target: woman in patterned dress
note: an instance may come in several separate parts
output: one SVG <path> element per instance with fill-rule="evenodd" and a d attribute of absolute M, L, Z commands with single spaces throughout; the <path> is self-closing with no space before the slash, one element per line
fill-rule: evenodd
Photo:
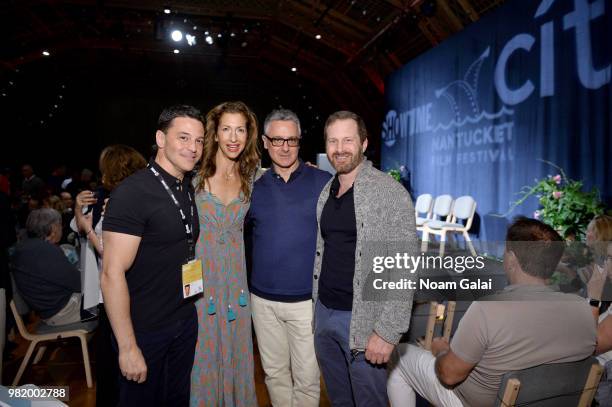
<path fill-rule="evenodd" d="M 256 117 L 243 102 L 226 102 L 215 107 L 207 114 L 204 151 L 201 167 L 196 178 L 196 196 L 200 225 L 200 233 L 196 248 L 196 255 L 203 261 L 204 295 L 196 302 L 199 324 L 199 330 L 191 383 L 191 405 L 209 407 L 224 406 L 257 406 L 254 379 L 250 306 L 246 272 L 243 237 L 243 221 L 249 206 L 253 179 L 260 159 L 257 143 L 258 130 Z"/>

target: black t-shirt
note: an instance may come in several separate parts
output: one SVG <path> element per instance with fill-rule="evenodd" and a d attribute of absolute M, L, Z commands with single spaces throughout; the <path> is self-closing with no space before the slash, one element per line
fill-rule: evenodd
<path fill-rule="evenodd" d="M 131 316 L 134 329 L 140 331 L 149 331 L 158 329 L 172 322 L 190 317 L 195 311 L 192 299 L 183 299 L 181 266 L 189 259 L 189 250 L 186 232 L 178 209 L 162 185 L 149 168 L 145 168 L 128 177 L 114 189 L 108 202 L 103 222 L 103 230 L 142 237 L 134 262 L 126 274 L 129 292 Z M 193 229 L 194 242 L 200 233 L 196 204 L 189 201 L 188 190 L 193 200 L 194 192 L 190 177 L 186 176 L 182 182 L 165 171 L 152 160 L 150 164 L 159 172 L 175 196 Z M 193 219 L 190 217 L 193 206 Z"/>
<path fill-rule="evenodd" d="M 321 217 L 321 232 L 324 243 L 324 249 L 318 293 L 319 299 L 326 307 L 338 310 L 350 311 L 352 308 L 356 242 L 357 233 L 354 202 L 353 186 L 340 197 L 336 197 L 340 186 L 337 175 L 331 185 L 329 197 L 324 206 Z"/>

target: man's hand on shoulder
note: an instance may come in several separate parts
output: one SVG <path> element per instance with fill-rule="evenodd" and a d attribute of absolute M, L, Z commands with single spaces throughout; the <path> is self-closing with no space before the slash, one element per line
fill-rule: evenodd
<path fill-rule="evenodd" d="M 383 364 L 389 361 L 391 353 L 396 345 L 389 343 L 382 338 L 375 332 L 373 332 L 368 339 L 366 346 L 365 356 L 366 360 L 367 360 L 373 364 Z"/>
<path fill-rule="evenodd" d="M 119 350 L 119 366 L 122 374 L 127 380 L 134 381 L 138 383 L 143 383 L 147 377 L 147 368 L 145 360 L 140 350 L 136 345 L 126 350 Z"/>

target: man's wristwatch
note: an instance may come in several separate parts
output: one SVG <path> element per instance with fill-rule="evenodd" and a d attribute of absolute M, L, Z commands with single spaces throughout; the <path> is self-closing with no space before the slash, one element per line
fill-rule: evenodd
<path fill-rule="evenodd" d="M 593 307 L 599 308 L 601 305 L 602 301 L 600 300 L 593 299 L 589 299 L 589 305 Z"/>

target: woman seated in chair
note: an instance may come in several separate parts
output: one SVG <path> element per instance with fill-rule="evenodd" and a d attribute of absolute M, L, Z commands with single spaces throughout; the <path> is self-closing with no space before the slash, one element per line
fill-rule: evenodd
<path fill-rule="evenodd" d="M 58 245 L 62 236 L 62 218 L 60 213 L 54 209 L 48 208 L 43 208 L 32 211 L 26 220 L 26 229 L 29 237 L 17 246 L 12 259 L 12 268 L 17 291 L 23 298 L 30 308 L 36 312 L 46 324 L 54 326 L 65 325 L 81 321 L 81 278 L 79 270 L 69 262 L 62 250 Z"/>

